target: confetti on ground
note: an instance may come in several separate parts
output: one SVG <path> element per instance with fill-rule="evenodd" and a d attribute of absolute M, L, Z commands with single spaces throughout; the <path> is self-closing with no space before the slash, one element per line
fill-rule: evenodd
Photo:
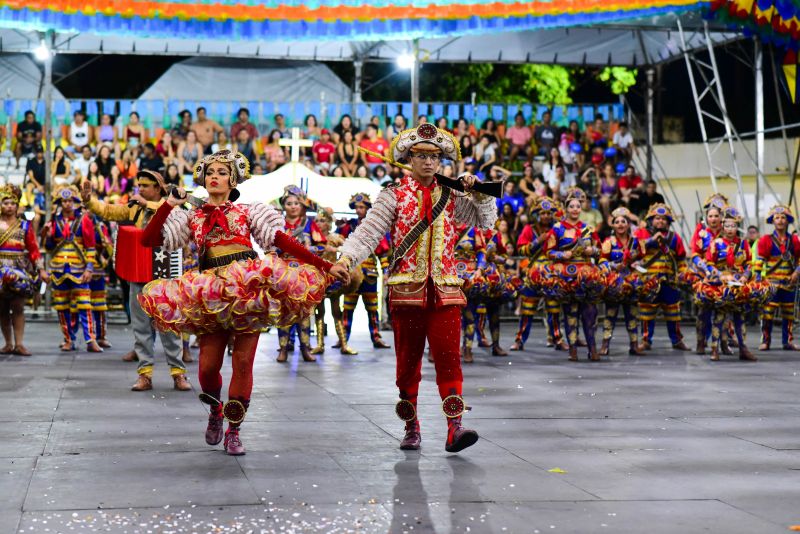
<path fill-rule="evenodd" d="M 548 470 L 549 473 L 561 474 L 565 474 L 568 472 L 560 468 L 556 467 Z"/>

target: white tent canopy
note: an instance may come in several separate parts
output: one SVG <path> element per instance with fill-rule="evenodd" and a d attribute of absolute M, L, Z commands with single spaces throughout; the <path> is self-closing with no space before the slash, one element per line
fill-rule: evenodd
<path fill-rule="evenodd" d="M 679 19 L 687 33 L 687 47 L 693 49 L 707 46 L 702 31 L 702 17 L 700 13 L 688 12 L 682 14 L 664 15 L 649 19 L 634 19 L 618 23 L 581 27 L 532 30 L 473 36 L 459 36 L 431 39 L 420 39 L 419 45 L 426 62 L 555 63 L 567 65 L 604 65 L 639 66 L 681 58 L 680 41 L 676 32 Z M 235 41 L 208 39 L 170 39 L 127 36 L 57 33 L 55 41 L 56 53 L 167 55 L 183 55 L 211 57 L 332 61 L 392 61 L 411 48 L 408 40 L 363 41 L 337 41 L 308 39 L 300 41 Z M 41 42 L 39 32 L 0 29 L 0 52 L 29 52 Z M 714 45 L 743 37 L 740 33 L 730 32 L 719 26 L 712 26 L 710 37 Z"/>
<path fill-rule="evenodd" d="M 273 101 L 320 100 L 336 103 L 352 101 L 351 90 L 325 65 L 314 62 L 289 61 L 271 62 L 238 60 L 233 62 L 220 58 L 199 57 L 185 60 L 172 66 L 138 98 L 145 100 L 164 100 L 170 98 L 205 100 L 229 100 L 233 94 L 240 100 L 261 100 L 267 96 Z"/>
<path fill-rule="evenodd" d="M 11 55 L 0 56 L 0 98 L 25 99 L 40 99 L 43 86 L 43 73 L 29 54 L 15 54 Z M 53 98 L 63 101 L 64 97 L 57 89 L 53 88 Z"/>
<path fill-rule="evenodd" d="M 342 178 L 321 176 L 304 165 L 296 162 L 289 162 L 272 173 L 265 175 L 255 176 L 238 187 L 241 195 L 238 201 L 243 203 L 262 202 L 270 202 L 282 196 L 285 186 L 293 184 L 298 186 L 305 191 L 310 198 L 324 207 L 331 208 L 339 215 L 353 213 L 348 204 L 352 195 L 359 192 L 369 194 L 372 199 L 376 198 L 382 187 L 369 179 L 348 177 Z M 205 193 L 194 193 L 201 196 Z"/>

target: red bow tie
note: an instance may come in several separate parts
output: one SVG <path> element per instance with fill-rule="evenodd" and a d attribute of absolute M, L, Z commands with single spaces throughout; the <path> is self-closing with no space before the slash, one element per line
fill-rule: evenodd
<path fill-rule="evenodd" d="M 230 207 L 230 203 L 227 202 L 220 206 L 216 206 L 208 204 L 203 204 L 202 209 L 205 215 L 205 220 L 203 226 L 203 234 L 208 235 L 216 224 L 224 233 L 229 235 L 230 231 L 226 215 Z"/>

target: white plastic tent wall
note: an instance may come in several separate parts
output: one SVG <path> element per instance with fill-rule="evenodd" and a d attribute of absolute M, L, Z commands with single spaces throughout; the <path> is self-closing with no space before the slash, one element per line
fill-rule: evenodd
<path fill-rule="evenodd" d="M 241 60 L 231 61 L 219 58 L 198 57 L 185 60 L 172 66 L 149 88 L 139 98 L 145 100 L 161 100 L 171 98 L 195 100 L 230 100 L 232 96 L 243 101 L 252 101 L 268 99 L 272 101 L 315 101 L 322 100 L 333 103 L 350 102 L 352 97 L 350 88 L 326 66 L 316 62 L 282 61 L 269 62 L 253 60 Z"/>
<path fill-rule="evenodd" d="M 12 54 L 8 55 L 0 55 L 0 97 L 4 98 L 37 100 L 41 97 L 43 72 L 29 54 Z M 54 87 L 53 94 L 53 100 L 64 100 L 64 96 Z"/>

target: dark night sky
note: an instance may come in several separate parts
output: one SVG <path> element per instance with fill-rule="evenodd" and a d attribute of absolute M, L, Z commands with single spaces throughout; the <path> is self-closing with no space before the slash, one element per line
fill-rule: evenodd
<path fill-rule="evenodd" d="M 105 55 L 97 57 L 84 55 L 58 55 L 54 65 L 54 79 L 58 88 L 65 96 L 75 98 L 135 98 L 141 93 L 175 62 L 180 61 L 183 57 Z M 735 58 L 731 51 L 752 53 L 752 45 L 745 42 L 742 48 L 718 49 L 717 59 L 724 82 L 724 89 L 729 112 L 740 132 L 752 131 L 754 127 L 754 78 L 751 70 Z M 664 65 L 662 69 L 662 111 L 665 116 L 683 117 L 686 141 L 699 141 L 700 135 L 685 65 L 683 59 Z M 364 94 L 365 101 L 409 100 L 408 74 L 402 71 Z M 574 102 L 589 103 L 614 102 L 618 99 L 601 84 L 590 79 L 582 79 L 573 96 Z M 772 59 L 765 53 L 765 94 L 767 127 L 779 124 L 771 67 Z M 431 101 L 432 97 L 425 94 L 427 86 L 436 82 L 440 73 L 447 69 L 448 65 L 424 65 L 421 86 L 421 99 Z M 364 75 L 364 88 L 394 70 L 394 64 L 366 64 Z M 629 95 L 635 113 L 644 115 L 644 72 L 640 69 L 637 85 Z M 353 69 L 350 63 L 328 63 L 347 85 L 351 83 Z M 800 116 L 781 87 L 787 124 L 800 121 Z M 65 78 L 60 78 L 84 64 L 83 68 Z"/>

